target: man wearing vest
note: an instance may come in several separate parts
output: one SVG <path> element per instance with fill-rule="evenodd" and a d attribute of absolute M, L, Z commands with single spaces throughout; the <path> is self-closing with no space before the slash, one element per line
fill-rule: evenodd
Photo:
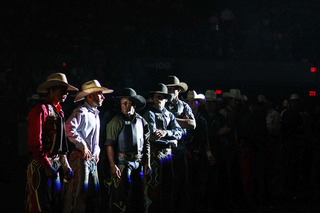
<path fill-rule="evenodd" d="M 47 93 L 47 96 L 43 102 L 35 105 L 30 111 L 28 115 L 28 148 L 31 154 L 27 169 L 26 205 L 25 212 L 61 212 L 62 207 L 60 202 L 61 184 L 58 171 L 62 166 L 64 173 L 64 178 L 70 180 L 73 176 L 73 172 L 69 165 L 66 155 L 68 151 L 67 142 L 65 132 L 64 114 L 60 104 L 66 100 L 69 91 L 77 91 L 77 88 L 68 84 L 66 76 L 62 73 L 55 73 L 48 76 L 46 81 L 39 85 L 37 89 L 37 93 Z"/>
<path fill-rule="evenodd" d="M 178 147 L 172 148 L 174 173 L 175 178 L 174 179 L 174 204 L 174 212 L 181 212 L 185 213 L 189 208 L 189 194 L 188 165 L 186 155 L 185 143 L 187 142 L 186 136 L 187 130 L 191 130 L 196 128 L 196 124 L 195 117 L 190 106 L 186 102 L 179 99 L 179 94 L 188 91 L 188 86 L 186 83 L 182 82 L 175 76 L 168 76 L 167 78 L 166 85 L 168 89 L 168 92 L 173 94 L 173 100 L 166 103 L 166 108 L 175 115 L 177 121 L 184 131 L 182 137 L 178 142 Z M 182 193 L 185 196 L 181 196 Z"/>
<path fill-rule="evenodd" d="M 172 161 L 172 147 L 176 147 L 178 142 L 177 141 L 181 139 L 182 133 L 182 129 L 176 120 L 174 114 L 168 111 L 165 107 L 167 101 L 172 98 L 172 95 L 168 93 L 167 87 L 163 84 L 159 82 L 154 90 L 150 92 L 153 104 L 144 114 L 144 117 L 148 123 L 151 133 L 150 137 L 151 153 L 151 166 L 152 170 L 150 174 L 146 176 L 145 188 L 146 212 L 173 212 L 174 198 L 173 200 L 174 177 L 174 173 Z"/>
<path fill-rule="evenodd" d="M 75 148 L 72 152 L 69 158 L 70 165 L 75 173 L 74 178 L 67 184 L 64 201 L 65 203 L 64 212 L 97 212 L 99 205 L 98 201 L 99 195 L 99 182 L 97 168 L 97 164 L 99 160 L 100 149 L 99 145 L 100 127 L 100 120 L 98 107 L 101 107 L 105 98 L 103 94 L 110 93 L 114 91 L 104 87 L 102 87 L 98 80 L 92 80 L 82 84 L 82 91 L 76 95 L 74 101 L 76 102 L 81 100 L 85 100 L 83 104 L 76 108 L 66 122 L 66 133 L 70 142 L 74 144 Z"/>
<path fill-rule="evenodd" d="M 135 111 L 140 110 L 144 108 L 146 104 L 145 98 L 137 94 L 132 88 L 126 88 L 121 92 L 120 96 L 115 97 L 115 100 L 120 103 L 121 113 L 115 116 L 107 125 L 106 149 L 110 165 L 112 178 L 111 196 L 110 207 L 111 212 L 144 212 L 143 176 L 142 174 L 146 175 L 150 173 L 150 141 L 149 143 L 150 132 L 148 124 L 146 120 Z"/>

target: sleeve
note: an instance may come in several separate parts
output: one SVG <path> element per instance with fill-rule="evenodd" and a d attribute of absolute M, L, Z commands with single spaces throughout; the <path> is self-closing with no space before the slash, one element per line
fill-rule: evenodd
<path fill-rule="evenodd" d="M 66 134 L 70 142 L 74 143 L 75 145 L 78 149 L 82 149 L 86 144 L 85 140 L 81 137 L 81 132 L 80 134 L 81 128 L 81 124 L 82 126 L 84 122 L 85 124 L 85 116 L 83 111 L 77 108 L 67 120 L 65 124 L 66 128 Z"/>
<path fill-rule="evenodd" d="M 46 106 L 44 104 L 40 104 L 38 105 L 37 105 L 31 109 L 28 115 L 28 140 L 27 144 L 28 148 L 33 154 L 34 158 L 40 163 L 43 168 L 47 168 L 47 167 L 51 166 L 46 154 L 43 149 L 42 144 L 42 124 L 45 118 L 46 118 L 48 114 Z"/>
<path fill-rule="evenodd" d="M 169 114 L 170 118 L 170 122 L 167 129 L 167 134 L 166 138 L 180 140 L 182 136 L 183 130 L 178 123 L 175 118 L 174 114 L 170 113 Z"/>
<path fill-rule="evenodd" d="M 150 163 L 150 155 L 151 157 L 150 150 L 150 131 L 148 123 L 144 118 L 142 118 L 144 131 L 144 145 L 143 150 L 144 156 L 143 154 L 146 163 L 149 165 Z"/>
<path fill-rule="evenodd" d="M 191 108 L 187 103 L 183 102 L 184 105 L 185 115 L 191 118 L 195 119 L 194 115 Z"/>
<path fill-rule="evenodd" d="M 156 129 L 155 114 L 151 111 L 146 111 L 143 116 L 143 117 L 146 121 L 147 122 L 149 127 L 150 137 L 149 136 L 150 141 L 155 141 L 155 136 L 154 134 L 157 128 Z"/>
<path fill-rule="evenodd" d="M 123 125 L 123 123 L 120 116 L 118 115 L 117 115 L 107 124 L 106 129 L 106 140 L 105 144 L 106 146 L 110 146 L 114 145 L 117 140 L 118 136 L 120 133 L 122 129 Z"/>

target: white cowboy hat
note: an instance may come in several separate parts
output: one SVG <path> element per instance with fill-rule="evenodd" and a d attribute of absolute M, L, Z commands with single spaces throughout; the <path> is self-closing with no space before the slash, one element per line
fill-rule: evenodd
<path fill-rule="evenodd" d="M 82 85 L 82 91 L 77 94 L 74 100 L 74 102 L 76 102 L 84 99 L 84 97 L 88 95 L 93 93 L 102 91 L 103 94 L 110 93 L 114 92 L 113 91 L 112 89 L 107 89 L 109 88 L 102 87 L 98 80 L 90 80 Z"/>
<path fill-rule="evenodd" d="M 207 101 L 216 101 L 217 97 L 216 92 L 213 90 L 207 90 L 205 93 L 205 97 Z"/>
<path fill-rule="evenodd" d="M 37 89 L 37 93 L 47 93 L 49 88 L 57 86 L 66 86 L 68 91 L 78 91 L 78 88 L 75 87 L 69 84 L 68 83 L 67 79 L 65 75 L 66 74 L 60 73 L 54 73 L 48 76 L 46 81 L 40 84 Z"/>
<path fill-rule="evenodd" d="M 182 82 L 180 82 L 180 80 L 175 76 L 168 76 L 166 83 L 167 83 L 166 86 L 169 87 L 179 87 L 181 88 L 181 92 L 184 92 L 188 90 L 188 85 L 186 83 Z"/>
<path fill-rule="evenodd" d="M 194 99 L 195 100 L 199 100 L 204 101 L 205 99 L 205 95 L 201 94 L 197 94 L 195 90 L 190 90 L 192 91 L 188 91 L 187 96 L 185 100 L 190 100 Z"/>
<path fill-rule="evenodd" d="M 223 95 L 224 98 L 230 98 L 239 99 L 240 101 L 241 97 L 241 93 L 239 89 L 230 89 L 230 90 L 229 92 L 225 92 Z"/>

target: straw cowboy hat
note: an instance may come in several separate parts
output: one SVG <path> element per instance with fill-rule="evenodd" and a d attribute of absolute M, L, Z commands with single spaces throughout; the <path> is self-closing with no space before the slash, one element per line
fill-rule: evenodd
<path fill-rule="evenodd" d="M 185 83 L 184 82 L 180 82 L 180 80 L 175 76 L 168 76 L 166 83 L 167 83 L 166 86 L 169 87 L 177 87 L 181 88 L 181 92 L 184 92 L 188 90 L 188 85 Z"/>
<path fill-rule="evenodd" d="M 239 89 L 230 89 L 229 92 L 225 92 L 223 95 L 224 98 L 230 98 L 239 99 L 240 101 L 241 97 L 241 93 Z"/>
<path fill-rule="evenodd" d="M 40 84 L 37 89 L 37 93 L 47 93 L 49 88 L 57 86 L 66 86 L 68 91 L 78 91 L 78 88 L 75 87 L 69 84 L 68 83 L 67 79 L 65 75 L 66 74 L 60 73 L 54 73 L 48 76 L 46 81 Z"/>
<path fill-rule="evenodd" d="M 115 97 L 114 99 L 118 101 L 120 101 L 121 98 L 128 98 L 136 104 L 136 109 L 138 110 L 143 109 L 146 105 L 146 101 L 144 97 L 140 95 L 137 95 L 136 91 L 134 89 L 130 88 L 124 88 L 120 93 L 120 95 Z"/>
<path fill-rule="evenodd" d="M 216 101 L 217 97 L 216 92 L 213 90 L 207 90 L 205 93 L 206 102 L 207 101 Z"/>
<path fill-rule="evenodd" d="M 88 95 L 96 92 L 100 92 L 100 91 L 104 94 L 108 93 L 112 93 L 114 91 L 111 89 L 107 89 L 109 88 L 102 87 L 98 80 L 90 80 L 82 85 L 82 91 L 77 94 L 74 100 L 74 102 L 76 102 L 84 99 L 84 97 Z"/>
<path fill-rule="evenodd" d="M 185 100 L 199 100 L 203 101 L 207 98 L 204 97 L 206 96 L 202 94 L 197 94 L 195 90 L 190 90 L 192 91 L 188 91 L 187 96 Z"/>
<path fill-rule="evenodd" d="M 173 97 L 174 96 L 170 93 L 168 93 L 168 90 L 166 85 L 162 83 L 158 83 L 154 88 L 154 90 L 149 92 L 152 94 L 156 93 L 164 95 L 168 100 L 171 100 Z"/>

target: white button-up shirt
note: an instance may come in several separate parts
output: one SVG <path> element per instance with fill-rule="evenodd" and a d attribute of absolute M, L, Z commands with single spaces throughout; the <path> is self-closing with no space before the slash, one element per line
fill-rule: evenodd
<path fill-rule="evenodd" d="M 93 156 L 99 156 L 100 152 L 99 141 L 100 127 L 100 123 L 99 112 L 97 109 L 93 109 L 86 101 L 85 103 L 74 110 L 72 114 L 67 120 L 65 124 L 66 126 L 66 134 L 70 142 L 74 143 L 76 147 L 81 150 L 84 146 L 86 144 L 88 148 L 91 152 Z"/>

